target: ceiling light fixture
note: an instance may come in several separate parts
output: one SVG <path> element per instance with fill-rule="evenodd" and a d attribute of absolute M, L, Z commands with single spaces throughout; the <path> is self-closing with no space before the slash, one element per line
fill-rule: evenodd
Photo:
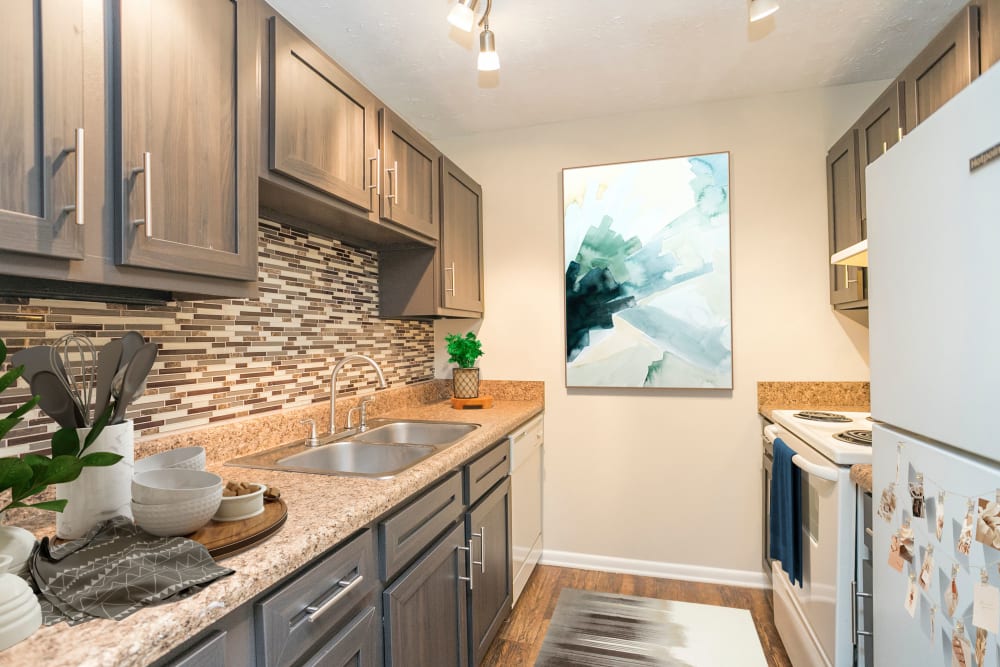
<path fill-rule="evenodd" d="M 780 6 L 777 0 L 750 0 L 750 5 L 749 12 L 750 22 L 757 22 L 773 14 L 779 10 Z"/>
<path fill-rule="evenodd" d="M 495 71 L 500 69 L 499 57 L 496 50 L 495 37 L 494 33 L 490 30 L 489 19 L 492 7 L 492 0 L 487 0 L 483 15 L 478 24 L 482 29 L 480 36 L 480 45 L 478 57 L 478 71 Z M 459 0 L 458 4 L 453 7 L 448 16 L 449 24 L 467 32 L 471 32 L 475 23 L 475 14 L 478 4 L 478 0 Z"/>

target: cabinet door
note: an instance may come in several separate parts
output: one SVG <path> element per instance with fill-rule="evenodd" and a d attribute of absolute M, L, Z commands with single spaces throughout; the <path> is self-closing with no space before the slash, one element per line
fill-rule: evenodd
<path fill-rule="evenodd" d="M 896 81 L 874 102 L 858 121 L 857 126 L 860 142 L 859 146 L 861 211 L 862 220 L 866 222 L 866 167 L 880 157 L 898 142 L 902 137 L 905 124 L 904 85 L 902 81 Z"/>
<path fill-rule="evenodd" d="M 981 70 L 985 71 L 1000 60 L 1000 0 L 978 0 L 980 15 L 980 40 Z"/>
<path fill-rule="evenodd" d="M 482 254 L 482 188 L 447 158 L 441 157 L 441 236 L 440 240 L 442 301 L 445 308 L 468 311 L 474 314 L 482 314 L 484 296 Z"/>
<path fill-rule="evenodd" d="M 433 240 L 439 238 L 439 174 L 437 162 L 441 153 L 418 133 L 407 125 L 389 109 L 382 108 L 379 113 L 382 151 L 381 218 L 393 222 Z"/>
<path fill-rule="evenodd" d="M 377 159 L 378 139 L 377 100 L 371 93 L 279 17 L 270 19 L 270 125 L 269 168 L 274 171 L 367 211 L 374 210 L 378 173 Z"/>
<path fill-rule="evenodd" d="M 119 0 L 115 11 L 118 67 L 120 71 L 118 98 L 120 126 L 116 185 L 119 191 L 119 264 L 228 278 L 249 279 L 256 278 L 257 160 L 258 151 L 255 4 L 230 0 L 172 0 L 166 3 L 149 0 Z"/>
<path fill-rule="evenodd" d="M 385 653 L 387 667 L 466 667 L 469 661 L 466 593 L 467 557 L 464 525 L 459 523 L 383 593 Z"/>
<path fill-rule="evenodd" d="M 905 81 L 907 132 L 911 131 L 978 76 L 980 72 L 979 43 L 979 15 L 977 6 L 967 6 L 948 25 L 917 57 L 906 69 L 901 78 Z"/>
<path fill-rule="evenodd" d="M 4 250 L 71 259 L 83 258 L 83 217 L 75 208 L 82 205 L 83 145 L 77 151 L 77 142 L 83 140 L 83 0 L 5 0 L 0 11 L 0 162 L 0 241 Z"/>
<path fill-rule="evenodd" d="M 864 237 L 860 208 L 858 147 L 858 131 L 852 129 L 831 148 L 827 160 L 830 254 L 834 253 L 861 241 Z M 839 305 L 864 299 L 863 270 L 855 267 L 831 266 L 831 304 Z"/>
<path fill-rule="evenodd" d="M 303 667 L 377 667 L 381 662 L 378 652 L 378 633 L 380 629 L 375 608 L 372 607 L 358 616 L 353 622 L 303 663 Z"/>
<path fill-rule="evenodd" d="M 479 557 L 473 561 L 473 585 L 469 593 L 470 635 L 470 650 L 473 665 L 479 665 L 503 622 L 510 614 L 513 596 L 512 548 L 511 537 L 511 505 L 510 482 L 507 478 L 466 515 L 468 535 L 472 540 L 473 554 Z"/>

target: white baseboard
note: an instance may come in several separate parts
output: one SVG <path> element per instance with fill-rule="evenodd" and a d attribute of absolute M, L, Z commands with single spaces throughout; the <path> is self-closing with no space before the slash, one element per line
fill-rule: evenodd
<path fill-rule="evenodd" d="M 763 589 L 771 588 L 770 578 L 763 572 L 735 570 L 710 567 L 594 555 L 544 549 L 540 564 L 591 570 L 664 578 Z"/>

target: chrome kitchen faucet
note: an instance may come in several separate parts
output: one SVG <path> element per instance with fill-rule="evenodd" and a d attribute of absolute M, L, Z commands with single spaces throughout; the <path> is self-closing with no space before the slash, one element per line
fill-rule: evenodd
<path fill-rule="evenodd" d="M 334 367 L 331 374 L 330 387 L 330 412 L 329 410 L 330 424 L 329 431 L 331 436 L 335 434 L 336 402 L 336 382 L 339 371 L 347 364 L 353 362 L 364 362 L 369 364 L 376 371 L 379 382 L 379 388 L 384 389 L 387 385 L 383 374 L 377 363 L 370 357 L 363 355 L 350 355 L 340 360 Z"/>

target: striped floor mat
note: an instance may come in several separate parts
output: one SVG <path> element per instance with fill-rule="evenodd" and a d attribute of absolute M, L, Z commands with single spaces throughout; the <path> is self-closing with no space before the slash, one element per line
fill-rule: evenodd
<path fill-rule="evenodd" d="M 561 593 L 535 667 L 718 667 L 722 666 L 763 667 L 767 665 L 750 612 L 746 610 L 564 588 Z"/>

